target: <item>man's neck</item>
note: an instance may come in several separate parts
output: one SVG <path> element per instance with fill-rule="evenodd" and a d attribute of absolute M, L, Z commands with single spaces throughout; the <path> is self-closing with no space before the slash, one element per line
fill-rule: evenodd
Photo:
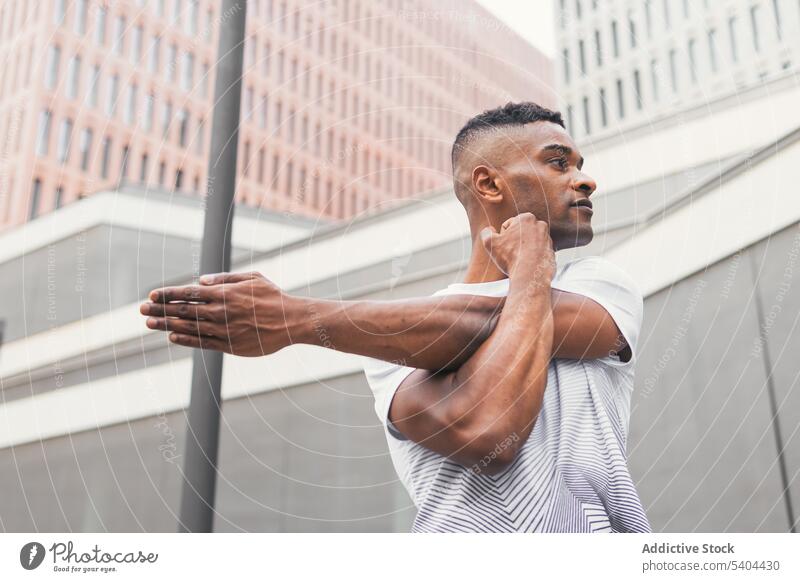
<path fill-rule="evenodd" d="M 472 251 L 470 261 L 463 282 L 468 284 L 494 281 L 508 278 L 495 264 L 491 259 L 485 249 L 482 242 L 478 236 L 474 236 L 472 242 Z"/>

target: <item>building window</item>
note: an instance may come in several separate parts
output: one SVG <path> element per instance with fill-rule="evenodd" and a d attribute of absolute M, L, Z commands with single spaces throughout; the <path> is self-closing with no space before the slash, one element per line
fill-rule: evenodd
<path fill-rule="evenodd" d="M 579 62 L 581 75 L 586 75 L 585 47 L 584 40 L 580 39 L 578 44 L 579 52 Z"/>
<path fill-rule="evenodd" d="M 210 69 L 208 63 L 204 63 L 203 66 L 201 85 L 201 98 L 207 98 L 208 92 L 207 88 L 210 83 Z"/>
<path fill-rule="evenodd" d="M 87 105 L 90 107 L 96 107 L 98 102 L 100 75 L 100 65 L 94 65 L 90 72 L 89 86 L 86 95 Z"/>
<path fill-rule="evenodd" d="M 182 89 L 187 92 L 191 90 L 193 81 L 194 56 L 190 51 L 183 52 L 181 80 L 182 84 Z"/>
<path fill-rule="evenodd" d="M 659 76 L 658 63 L 656 59 L 652 59 L 650 63 L 653 100 L 657 102 L 659 99 Z"/>
<path fill-rule="evenodd" d="M 120 15 L 115 20 L 114 45 L 114 53 L 117 55 L 122 55 L 124 48 L 124 36 L 126 25 L 126 20 L 124 16 Z"/>
<path fill-rule="evenodd" d="M 198 0 L 190 0 L 189 5 L 189 15 L 187 20 L 188 30 L 188 34 L 192 36 L 196 35 L 198 31 L 199 27 L 199 4 Z"/>
<path fill-rule="evenodd" d="M 673 93 L 677 93 L 678 89 L 677 66 L 677 55 L 675 49 L 671 49 L 669 52 L 669 60 L 671 83 Z"/>
<path fill-rule="evenodd" d="M 697 66 L 695 50 L 696 43 L 695 39 L 689 39 L 688 44 L 688 48 L 689 68 L 692 82 L 696 83 L 698 79 L 697 72 Z"/>
<path fill-rule="evenodd" d="M 630 47 L 635 48 L 637 44 L 636 31 L 636 26 L 632 11 L 630 12 L 628 14 L 628 20 L 630 43 Z"/>
<path fill-rule="evenodd" d="M 254 106 L 254 90 L 252 86 L 248 86 L 243 92 L 242 97 L 243 101 L 242 110 L 242 119 L 248 119 L 251 117 Z"/>
<path fill-rule="evenodd" d="M 782 28 L 781 24 L 779 4 L 778 0 L 772 0 L 773 14 L 774 14 L 776 29 L 776 36 L 778 41 L 781 41 L 782 37 Z"/>
<path fill-rule="evenodd" d="M 102 148 L 101 171 L 101 176 L 103 179 L 107 179 L 109 175 L 109 169 L 111 153 L 112 142 L 110 137 L 106 136 L 103 141 Z"/>
<path fill-rule="evenodd" d="M 142 45 L 143 37 L 143 28 L 141 24 L 135 27 L 133 32 L 131 52 L 131 61 L 135 63 L 139 62 L 141 58 Z"/>
<path fill-rule="evenodd" d="M 637 109 L 641 110 L 643 106 L 643 101 L 642 97 L 641 84 L 640 73 L 637 68 L 633 73 L 634 88 L 637 107 Z"/>
<path fill-rule="evenodd" d="M 709 58 L 710 65 L 712 72 L 718 72 L 718 65 L 716 49 L 716 30 L 712 27 L 708 32 L 707 36 L 708 40 Z"/>
<path fill-rule="evenodd" d="M 106 31 L 107 9 L 103 6 L 97 6 L 95 14 L 95 42 L 101 46 L 105 44 L 106 36 Z"/>
<path fill-rule="evenodd" d="M 69 143 L 72 136 L 72 120 L 67 118 L 61 121 L 61 125 L 58 131 L 58 151 L 56 155 L 59 162 L 66 163 L 69 158 Z"/>
<path fill-rule="evenodd" d="M 145 98 L 144 103 L 144 108 L 142 120 L 142 127 L 144 131 L 149 132 L 152 128 L 155 97 L 152 93 Z"/>
<path fill-rule="evenodd" d="M 136 116 L 136 104 L 138 88 L 136 84 L 130 84 L 127 89 L 126 104 L 125 103 L 124 122 L 128 125 L 132 125 Z"/>
<path fill-rule="evenodd" d="M 45 88 L 52 89 L 56 86 L 58 79 L 58 74 L 60 63 L 60 59 L 61 51 L 59 46 L 55 45 L 51 45 L 49 48 L 45 79 Z"/>
<path fill-rule="evenodd" d="M 195 152 L 199 155 L 203 154 L 205 131 L 205 120 L 201 118 L 198 122 L 196 133 L 195 146 Z"/>
<path fill-rule="evenodd" d="M 651 8 L 652 0 L 645 0 L 644 7 L 645 13 L 646 31 L 648 38 L 652 35 L 652 17 Z"/>
<path fill-rule="evenodd" d="M 62 207 L 63 203 L 63 187 L 59 186 L 56 190 L 55 195 L 55 209 L 58 209 Z"/>
<path fill-rule="evenodd" d="M 729 34 L 730 38 L 730 42 L 731 58 L 734 63 L 738 62 L 737 40 L 736 37 L 737 20 L 736 17 L 730 17 L 728 21 Z"/>
<path fill-rule="evenodd" d="M 594 34 L 594 38 L 596 61 L 596 66 L 601 67 L 603 62 L 602 53 L 601 35 L 600 30 L 595 29 Z"/>
<path fill-rule="evenodd" d="M 287 195 L 292 196 L 293 194 L 293 162 L 287 162 L 286 171 L 286 176 L 285 191 L 284 191 Z"/>
<path fill-rule="evenodd" d="M 158 183 L 162 188 L 165 184 L 166 174 L 166 164 L 163 160 L 159 165 Z"/>
<path fill-rule="evenodd" d="M 569 51 L 566 47 L 562 51 L 563 73 L 563 77 L 565 84 L 568 84 L 570 80 L 570 72 Z"/>
<path fill-rule="evenodd" d="M 573 109 L 572 105 L 567 105 L 567 128 L 570 133 L 574 133 L 575 129 L 573 123 L 574 119 Z"/>
<path fill-rule="evenodd" d="M 42 110 L 40 113 L 38 125 L 37 139 L 36 152 L 38 156 L 42 157 L 47 155 L 48 149 L 50 129 L 52 117 L 52 113 L 48 110 Z"/>
<path fill-rule="evenodd" d="M 181 3 L 182 5 L 182 0 L 173 0 L 173 7 L 172 22 L 177 28 L 181 28 L 179 27 L 181 16 L 182 8 Z"/>
<path fill-rule="evenodd" d="M 84 128 L 81 133 L 80 141 L 79 145 L 81 158 L 80 165 L 81 170 L 86 171 L 88 170 L 89 166 L 91 147 L 93 136 L 92 128 Z"/>
<path fill-rule="evenodd" d="M 169 82 L 174 82 L 176 77 L 176 69 L 178 65 L 177 60 L 177 46 L 174 44 L 170 44 L 168 48 L 168 57 L 165 69 L 165 79 Z"/>
<path fill-rule="evenodd" d="M 582 97 L 582 103 L 584 122 L 584 133 L 588 136 L 591 132 L 590 114 L 589 105 L 589 101 L 588 97 Z"/>
<path fill-rule="evenodd" d="M 666 27 L 669 28 L 670 26 L 670 15 L 669 4 L 671 0 L 663 0 L 663 4 L 664 22 Z"/>
<path fill-rule="evenodd" d="M 160 58 L 160 54 L 161 42 L 160 37 L 154 36 L 151 43 L 149 59 L 149 72 L 154 75 L 157 73 L 159 65 Z"/>
<path fill-rule="evenodd" d="M 178 113 L 179 127 L 179 145 L 182 147 L 186 147 L 187 139 L 188 135 L 189 115 L 188 111 L 184 108 L 181 108 Z"/>
<path fill-rule="evenodd" d="M 623 119 L 625 114 L 624 99 L 624 93 L 623 82 L 621 79 L 617 79 L 616 82 L 617 97 L 618 105 L 618 115 L 619 119 Z"/>
<path fill-rule="evenodd" d="M 162 136 L 166 138 L 168 135 L 171 120 L 172 116 L 172 107 L 171 102 L 167 101 L 162 104 L 162 118 L 161 122 L 162 128 Z"/>
<path fill-rule="evenodd" d="M 67 5 L 67 0 L 55 0 L 54 21 L 54 25 L 61 25 L 64 21 L 66 14 Z"/>
<path fill-rule="evenodd" d="M 73 99 L 77 97 L 79 84 L 81 61 L 81 57 L 76 55 L 70 59 L 68 69 L 67 98 Z"/>
<path fill-rule="evenodd" d="M 41 188 L 42 190 L 41 180 L 38 178 L 34 180 L 33 187 L 30 200 L 29 213 L 28 219 L 31 220 L 37 217 L 38 213 L 41 195 Z"/>
<path fill-rule="evenodd" d="M 88 0 L 77 0 L 75 8 L 74 19 L 74 30 L 77 35 L 84 35 L 86 28 L 87 8 Z"/>
<path fill-rule="evenodd" d="M 149 158 L 147 153 L 143 153 L 141 157 L 139 182 L 143 184 L 147 183 L 147 179 Z"/>
<path fill-rule="evenodd" d="M 268 98 L 266 94 L 264 94 L 261 99 L 260 116 L 260 129 L 266 129 L 268 121 Z"/>
<path fill-rule="evenodd" d="M 123 147 L 122 154 L 120 162 L 120 169 L 119 182 L 121 183 L 127 180 L 128 168 L 130 149 L 128 145 Z"/>
<path fill-rule="evenodd" d="M 759 24 L 760 14 L 760 7 L 757 5 L 755 5 L 750 8 L 750 17 L 752 30 L 752 34 L 753 46 L 756 52 L 760 52 Z"/>
<path fill-rule="evenodd" d="M 107 95 L 106 108 L 106 113 L 109 117 L 113 117 L 115 112 L 118 93 L 119 78 L 116 74 L 111 77 L 109 88 Z"/>
<path fill-rule="evenodd" d="M 604 88 L 599 88 L 599 102 L 601 117 L 601 122 L 603 127 L 607 127 L 607 112 L 606 93 Z"/>
<path fill-rule="evenodd" d="M 183 170 L 179 169 L 175 173 L 174 191 L 178 192 L 181 191 L 183 184 Z"/>
<path fill-rule="evenodd" d="M 617 21 L 613 20 L 611 23 L 612 43 L 612 47 L 614 59 L 619 57 L 619 51 L 618 28 Z"/>

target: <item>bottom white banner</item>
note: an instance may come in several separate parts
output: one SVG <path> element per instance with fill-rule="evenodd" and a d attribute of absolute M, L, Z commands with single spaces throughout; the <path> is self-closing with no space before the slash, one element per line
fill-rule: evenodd
<path fill-rule="evenodd" d="M 674 579 L 679 580 L 799 580 L 800 538 L 790 534 L 630 534 L 626 535 L 526 534 L 133 534 L 10 533 L 0 535 L 0 580 L 94 579 L 121 580 L 169 580 L 194 575 L 205 580 L 230 580 L 240 576 L 285 580 L 410 580 L 468 580 L 536 578 L 543 576 L 567 576 L 571 579 L 622 580 Z"/>

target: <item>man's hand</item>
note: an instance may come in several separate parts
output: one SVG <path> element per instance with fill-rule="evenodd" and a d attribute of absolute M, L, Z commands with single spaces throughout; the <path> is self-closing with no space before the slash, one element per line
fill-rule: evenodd
<path fill-rule="evenodd" d="M 532 264 L 539 267 L 538 271 L 542 278 L 550 282 L 554 276 L 556 265 L 555 257 L 547 223 L 538 219 L 531 213 L 523 213 L 507 220 L 502 224 L 500 233 L 496 232 L 492 226 L 488 226 L 481 231 L 481 239 L 487 252 L 492 260 L 503 273 L 507 275 L 513 280 L 513 272 L 520 266 L 528 266 Z"/>
<path fill-rule="evenodd" d="M 148 295 L 151 301 L 140 306 L 140 313 L 148 316 L 147 323 L 148 328 L 171 332 L 169 340 L 183 346 L 217 350 L 241 356 L 260 356 L 270 354 L 301 340 L 293 330 L 299 330 L 306 316 L 299 312 L 299 299 L 285 293 L 276 285 L 257 272 L 205 275 L 200 278 L 200 284 L 156 289 Z"/>

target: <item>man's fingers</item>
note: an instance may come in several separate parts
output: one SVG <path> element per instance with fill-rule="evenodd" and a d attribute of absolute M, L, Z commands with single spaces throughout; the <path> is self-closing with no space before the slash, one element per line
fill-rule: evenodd
<path fill-rule="evenodd" d="M 186 286 L 168 287 L 157 289 L 150 292 L 149 297 L 151 301 L 159 303 L 164 303 L 172 301 L 201 301 L 206 302 L 216 300 L 219 296 L 217 290 L 208 286 L 192 285 L 186 285 Z"/>
<path fill-rule="evenodd" d="M 174 332 L 169 334 L 169 341 L 178 345 L 194 348 L 208 349 L 217 351 L 221 351 L 230 353 L 230 345 L 228 341 L 215 338 L 211 338 L 203 336 L 196 336 L 177 333 Z"/>
<path fill-rule="evenodd" d="M 140 312 L 144 315 L 159 317 L 176 317 L 189 320 L 198 320 L 217 321 L 216 317 L 218 306 L 213 304 L 177 303 L 154 303 L 151 302 L 140 305 Z"/>
<path fill-rule="evenodd" d="M 226 338 L 225 328 L 217 324 L 204 321 L 197 321 L 172 318 L 149 317 L 146 322 L 147 327 L 151 329 L 165 331 L 173 331 L 182 334 L 197 336 L 203 335 L 218 338 Z"/>
<path fill-rule="evenodd" d="M 218 273 L 202 275 L 199 280 L 202 285 L 215 285 L 229 283 L 236 283 L 252 279 L 257 277 L 260 273 L 254 272 L 230 273 L 224 272 L 222 273 Z"/>

